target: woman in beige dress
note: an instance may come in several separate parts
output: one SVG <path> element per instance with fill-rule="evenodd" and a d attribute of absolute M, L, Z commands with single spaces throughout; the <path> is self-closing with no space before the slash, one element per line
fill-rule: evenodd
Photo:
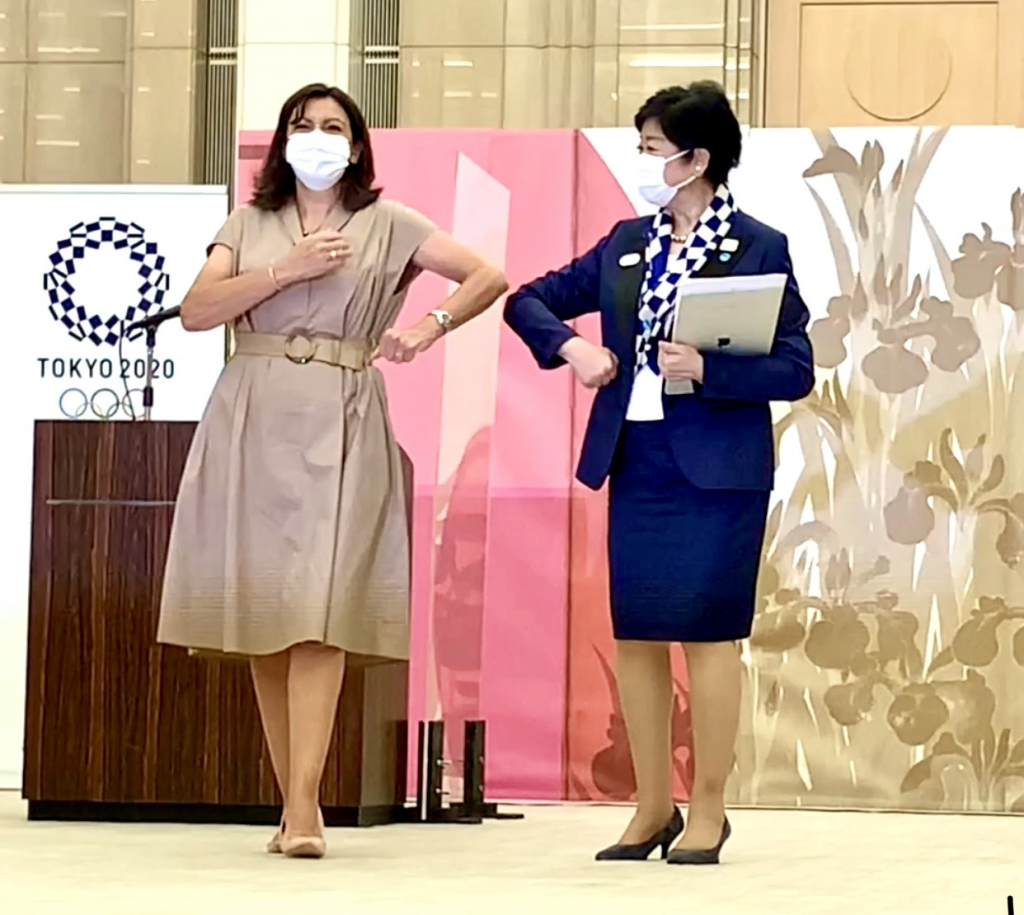
<path fill-rule="evenodd" d="M 264 730 L 284 806 L 282 824 L 267 850 L 295 857 L 321 857 L 325 850 L 318 794 L 348 654 L 403 659 L 408 656 L 409 556 L 407 508 L 400 457 L 390 426 L 382 376 L 372 364 L 378 358 L 405 363 L 492 305 L 508 288 L 503 275 L 420 215 L 396 203 L 379 199 L 368 130 L 356 103 L 341 90 L 318 83 L 302 89 L 285 102 L 253 203 L 233 212 L 209 249 L 208 261 L 181 306 L 185 328 L 202 331 L 233 324 L 237 342 L 197 430 L 180 488 L 166 571 L 158 638 L 161 643 L 249 658 Z M 442 308 L 405 330 L 392 329 L 410 284 L 420 271 L 432 271 L 460 285 Z"/>

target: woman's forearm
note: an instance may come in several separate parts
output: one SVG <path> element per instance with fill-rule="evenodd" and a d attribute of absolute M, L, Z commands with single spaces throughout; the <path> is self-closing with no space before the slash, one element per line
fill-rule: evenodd
<path fill-rule="evenodd" d="M 491 266 L 481 266 L 468 275 L 465 279 L 441 307 L 452 316 L 451 330 L 466 324 L 487 310 L 508 290 L 507 279 L 501 270 Z M 438 337 L 445 332 L 431 315 L 420 323 L 425 327 L 438 331 Z"/>
<path fill-rule="evenodd" d="M 453 329 L 467 323 L 491 307 L 509 288 L 505 275 L 497 268 L 490 266 L 482 266 L 469 275 L 442 306 L 452 317 L 452 325 Z"/>
<path fill-rule="evenodd" d="M 269 268 L 257 269 L 229 279 L 217 281 L 193 288 L 182 302 L 181 311 L 181 321 L 186 330 L 195 331 L 209 330 L 231 322 L 276 294 L 284 288 L 300 280 L 289 275 L 284 267 L 276 266 L 273 274 Z"/>

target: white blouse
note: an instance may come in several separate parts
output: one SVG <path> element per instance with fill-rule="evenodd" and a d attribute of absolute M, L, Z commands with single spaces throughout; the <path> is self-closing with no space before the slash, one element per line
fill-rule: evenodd
<path fill-rule="evenodd" d="M 635 375 L 626 417 L 626 422 L 649 422 L 662 421 L 664 417 L 663 397 L 664 385 L 664 378 L 647 366 L 643 366 Z M 673 255 L 673 261 L 678 260 L 681 252 Z"/>

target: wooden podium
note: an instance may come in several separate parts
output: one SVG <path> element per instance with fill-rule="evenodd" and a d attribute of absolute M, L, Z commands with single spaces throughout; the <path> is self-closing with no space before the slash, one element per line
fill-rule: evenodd
<path fill-rule="evenodd" d="M 196 424 L 70 421 L 36 424 L 24 790 L 31 819 L 131 820 L 277 824 L 280 802 L 262 735 L 247 664 L 189 656 L 188 651 L 158 645 L 155 640 L 162 576 L 176 493 Z M 406 796 L 407 662 L 364 663 L 350 659 L 325 775 L 323 801 L 327 825 L 374 825 L 402 819 Z"/>

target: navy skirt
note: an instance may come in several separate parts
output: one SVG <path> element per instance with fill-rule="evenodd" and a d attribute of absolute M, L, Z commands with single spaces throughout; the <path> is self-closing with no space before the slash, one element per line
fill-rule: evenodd
<path fill-rule="evenodd" d="M 609 556 L 612 620 L 616 640 L 686 642 L 717 642 L 743 639 L 750 635 L 770 493 L 757 491 L 705 490 L 692 486 L 679 469 L 662 422 L 626 423 L 610 481 L 609 518 Z"/>

